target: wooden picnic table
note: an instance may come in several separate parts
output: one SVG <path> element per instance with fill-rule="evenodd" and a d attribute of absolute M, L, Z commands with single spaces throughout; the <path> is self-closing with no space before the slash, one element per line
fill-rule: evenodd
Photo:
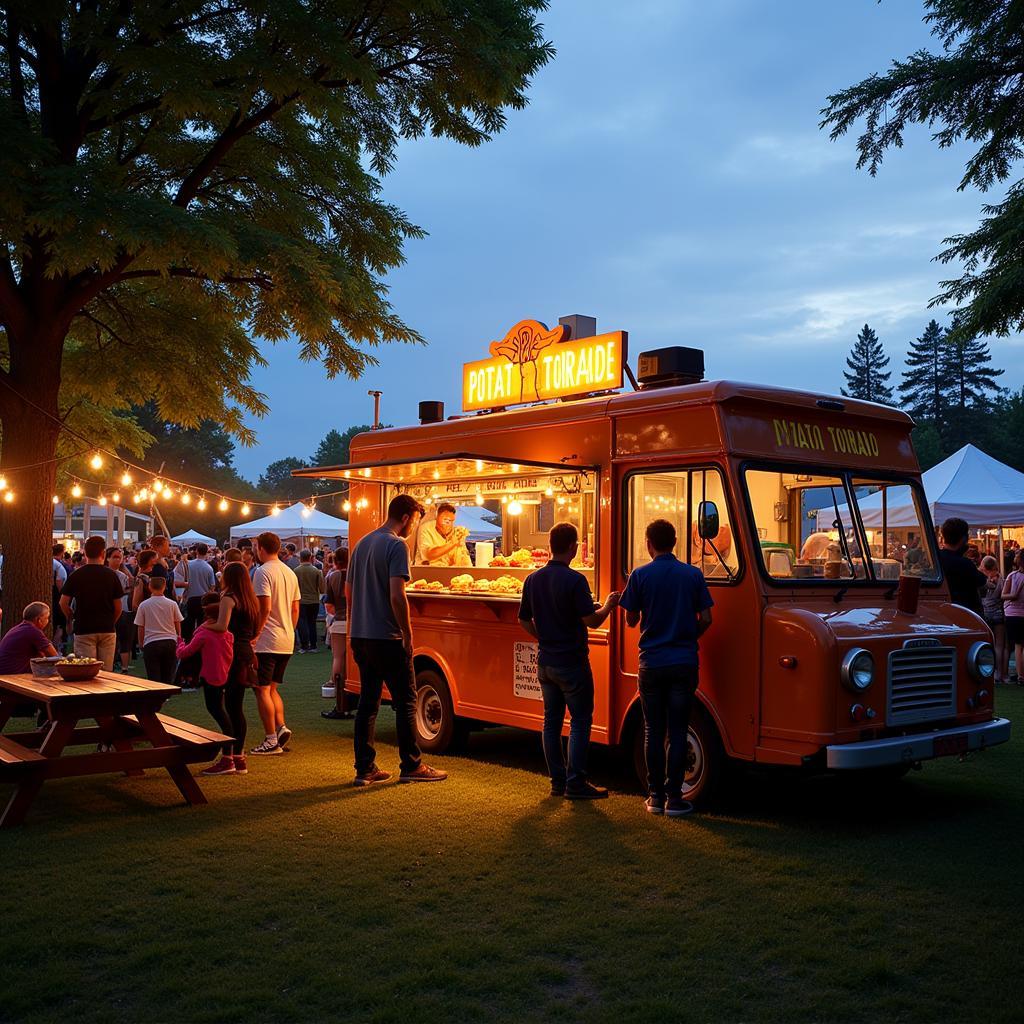
<path fill-rule="evenodd" d="M 28 674 L 0 675 L 0 731 L 6 726 L 17 706 L 29 701 L 44 709 L 50 722 L 39 730 L 0 734 L 0 782 L 13 782 L 16 788 L 0 818 L 0 829 L 21 823 L 46 779 L 120 772 L 140 776 L 145 768 L 165 768 L 189 805 L 208 802 L 187 765 L 212 758 L 230 737 L 158 713 L 167 699 L 181 692 L 177 686 L 101 671 L 95 679 L 83 682 L 66 682 L 61 677 L 41 679 Z M 64 753 L 67 747 L 84 744 L 102 745 L 110 749 L 78 753 Z"/>

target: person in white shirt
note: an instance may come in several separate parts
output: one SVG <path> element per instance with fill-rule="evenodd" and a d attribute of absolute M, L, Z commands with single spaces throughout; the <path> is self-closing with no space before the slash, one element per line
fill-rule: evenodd
<path fill-rule="evenodd" d="M 256 690 L 257 706 L 265 731 L 265 740 L 249 752 L 256 754 L 276 755 L 282 753 L 292 734 L 285 723 L 284 705 L 279 690 L 287 664 L 294 650 L 296 625 L 299 617 L 300 595 L 298 580 L 294 571 L 277 557 L 281 549 L 280 537 L 267 531 L 256 538 L 256 553 L 260 564 L 253 574 L 253 585 L 259 606 L 260 615 L 253 647 L 256 654 L 258 679 Z"/>
<path fill-rule="evenodd" d="M 136 612 L 135 621 L 148 679 L 169 684 L 173 683 L 177 663 L 176 648 L 181 631 L 182 613 L 177 603 L 165 595 L 167 580 L 162 577 L 152 577 L 149 582 L 151 596 L 140 603 Z"/>
<path fill-rule="evenodd" d="M 466 544 L 469 533 L 467 527 L 455 526 L 456 508 L 449 503 L 443 503 L 437 506 L 435 519 L 421 522 L 417 535 L 415 563 L 419 565 L 452 566 L 468 566 L 472 564 Z"/>

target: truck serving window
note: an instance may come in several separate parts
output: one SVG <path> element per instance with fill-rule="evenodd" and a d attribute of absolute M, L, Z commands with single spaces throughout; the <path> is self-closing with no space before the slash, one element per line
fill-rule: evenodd
<path fill-rule="evenodd" d="M 666 519 L 675 526 L 677 537 L 676 557 L 699 568 L 709 581 L 729 582 L 738 575 L 739 565 L 722 475 L 719 469 L 701 469 L 693 470 L 675 470 L 631 474 L 628 479 L 627 507 L 628 511 L 627 542 L 625 569 L 627 573 L 634 567 L 650 562 L 646 546 L 645 532 L 648 524 L 655 519 Z M 713 502 L 718 510 L 719 528 L 715 537 L 701 540 L 697 524 L 701 502 Z"/>
<path fill-rule="evenodd" d="M 841 477 L 807 473 L 748 470 L 745 477 L 762 563 L 767 574 L 775 580 L 816 579 L 842 581 L 868 578 L 865 561 L 849 504 L 845 483 Z"/>

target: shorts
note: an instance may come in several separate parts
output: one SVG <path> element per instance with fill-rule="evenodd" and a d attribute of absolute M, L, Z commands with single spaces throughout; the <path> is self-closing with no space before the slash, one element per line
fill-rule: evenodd
<path fill-rule="evenodd" d="M 1007 642 L 1012 645 L 1024 645 L 1024 617 L 1007 615 L 1005 619 Z"/>
<path fill-rule="evenodd" d="M 133 653 L 136 629 L 135 624 L 135 612 L 122 612 L 115 625 L 119 653 Z"/>
<path fill-rule="evenodd" d="M 264 653 L 257 652 L 257 686 L 267 686 L 273 684 L 281 684 L 284 679 L 285 669 L 292 654 Z"/>
<path fill-rule="evenodd" d="M 328 635 L 347 635 L 347 620 L 341 619 L 334 619 L 328 628 Z"/>

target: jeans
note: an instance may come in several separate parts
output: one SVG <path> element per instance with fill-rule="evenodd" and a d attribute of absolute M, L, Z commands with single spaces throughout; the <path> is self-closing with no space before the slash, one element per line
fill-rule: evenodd
<path fill-rule="evenodd" d="M 645 721 L 644 749 L 650 795 L 673 798 L 681 797 L 687 761 L 687 733 L 691 708 L 698 683 L 698 666 L 681 664 L 666 667 L 650 668 L 641 667 L 639 671 L 639 690 Z M 668 735 L 667 779 L 665 742 L 666 730 Z"/>
<path fill-rule="evenodd" d="M 570 668 L 538 666 L 538 677 L 542 691 L 544 707 L 544 719 L 542 737 L 544 754 L 553 787 L 578 788 L 587 783 L 586 766 L 594 708 L 594 683 L 590 665 L 589 661 Z M 568 744 L 568 764 L 563 752 L 562 741 L 562 728 L 567 707 L 570 715 L 570 730 Z"/>
<path fill-rule="evenodd" d="M 320 607 L 319 603 L 315 604 L 309 603 L 301 603 L 299 607 L 299 615 L 297 626 L 300 649 L 305 650 L 315 650 L 318 642 L 318 636 L 317 623 Z"/>
<path fill-rule="evenodd" d="M 109 633 L 75 634 L 74 641 L 74 655 L 80 657 L 95 658 L 103 663 L 103 669 L 108 672 L 112 671 L 114 659 L 117 648 L 117 635 L 115 631 Z"/>
<path fill-rule="evenodd" d="M 245 687 L 230 679 L 224 686 L 214 686 L 208 683 L 204 684 L 205 706 L 224 734 L 234 737 L 234 743 L 224 744 L 223 755 L 243 754 L 247 728 L 247 723 L 244 710 Z"/>
<path fill-rule="evenodd" d="M 173 684 L 177 662 L 176 653 L 176 641 L 169 639 L 155 640 L 145 644 L 143 648 L 143 656 L 147 679 L 169 684 Z"/>
<path fill-rule="evenodd" d="M 376 720 L 380 705 L 383 685 L 387 683 L 395 713 L 401 769 L 404 773 L 414 771 L 421 764 L 421 753 L 416 742 L 415 725 L 415 703 L 416 685 L 412 660 L 400 640 L 352 638 L 351 645 L 360 676 L 360 694 L 354 725 L 355 772 L 362 774 L 371 770 L 375 763 L 376 752 L 373 746 Z"/>

